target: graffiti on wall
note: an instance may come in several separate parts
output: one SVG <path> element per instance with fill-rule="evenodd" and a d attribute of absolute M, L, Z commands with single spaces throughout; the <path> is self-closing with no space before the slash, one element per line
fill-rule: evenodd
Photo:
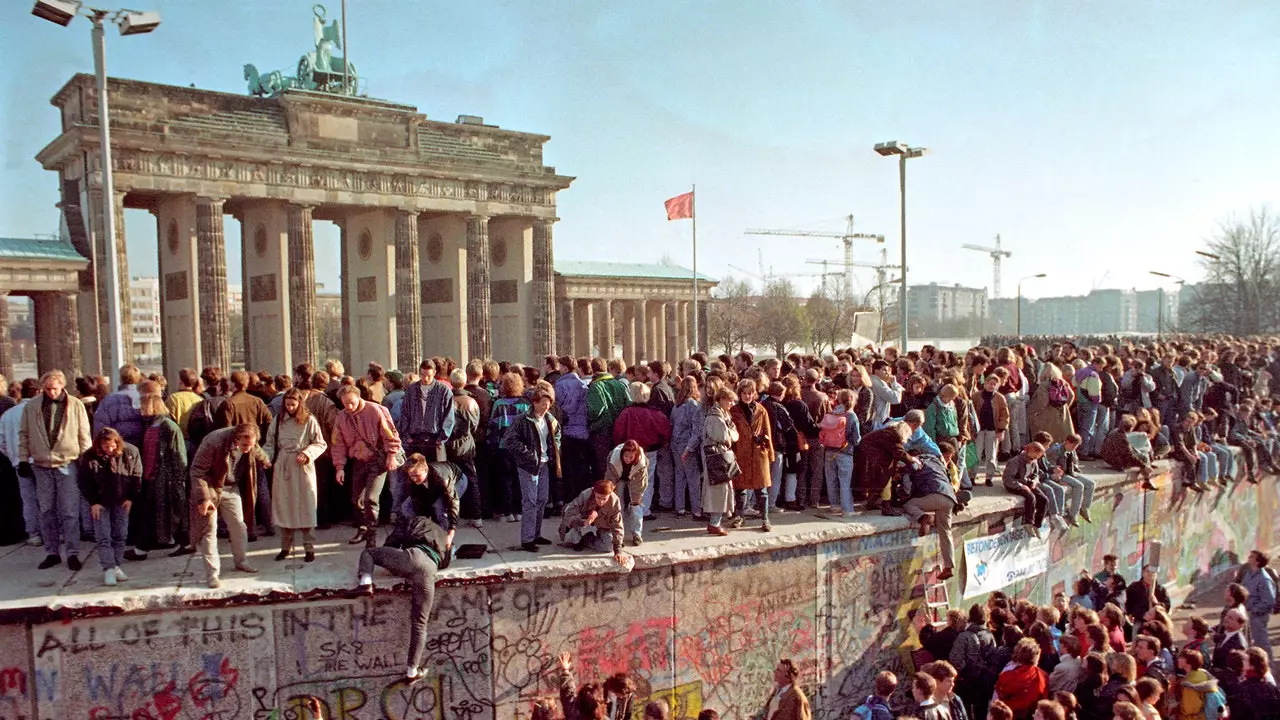
<path fill-rule="evenodd" d="M 149 720 L 218 720 L 245 717 L 252 713 L 251 687 L 274 685 L 274 654 L 270 611 L 248 608 L 86 619 L 68 623 L 55 623 L 33 626 L 34 687 L 41 717 Z"/>
<path fill-rule="evenodd" d="M 429 671 L 428 680 L 411 683 L 403 678 L 408 661 L 409 598 L 405 594 L 383 595 L 351 601 L 290 606 L 274 611 L 277 682 L 273 688 L 254 688 L 255 712 L 260 715 L 277 708 L 294 720 L 385 718 L 391 720 L 446 717 L 462 720 L 493 716 L 488 599 L 484 588 L 443 588 L 437 595 L 428 634 L 424 665 Z"/>
<path fill-rule="evenodd" d="M 911 652 L 918 644 L 912 630 L 912 617 L 922 610 L 926 566 L 931 569 L 934 552 L 904 533 L 887 534 L 875 543 L 852 541 L 828 544 L 819 559 L 825 563 L 825 591 L 818 623 L 824 633 L 822 682 L 814 689 L 817 716 L 824 718 L 846 718 L 865 698 L 876 674 L 885 669 L 903 675 L 911 673 Z"/>

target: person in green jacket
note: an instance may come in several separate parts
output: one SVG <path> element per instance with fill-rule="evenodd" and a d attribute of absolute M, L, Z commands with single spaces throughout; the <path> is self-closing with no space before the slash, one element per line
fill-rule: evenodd
<path fill-rule="evenodd" d="M 948 384 L 942 386 L 934 400 L 928 405 L 925 411 L 924 432 L 937 443 L 946 440 L 956 442 L 960 432 L 957 412 L 954 401 L 957 395 L 957 390 L 955 386 Z"/>
<path fill-rule="evenodd" d="M 586 398 L 589 435 L 598 468 L 607 467 L 609 456 L 614 446 L 613 439 L 613 426 L 619 414 L 629 403 L 626 382 L 617 382 L 613 375 L 606 371 L 606 364 L 602 358 L 596 357 L 591 360 L 592 377 L 588 385 Z"/>

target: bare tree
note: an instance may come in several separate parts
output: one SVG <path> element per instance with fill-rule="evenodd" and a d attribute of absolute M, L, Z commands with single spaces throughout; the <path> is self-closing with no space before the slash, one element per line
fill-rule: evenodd
<path fill-rule="evenodd" d="M 1280 328 L 1280 306 L 1275 295 L 1280 286 L 1280 221 L 1265 207 L 1252 211 L 1246 220 L 1232 218 L 1221 223 L 1215 236 L 1208 241 L 1206 252 L 1216 257 L 1204 257 L 1201 261 L 1206 273 L 1206 281 L 1197 286 L 1193 303 L 1184 313 L 1182 324 L 1189 330 L 1201 332 L 1217 332 L 1243 336 L 1273 332 Z"/>
<path fill-rule="evenodd" d="M 749 282 L 725 276 L 714 291 L 712 301 L 708 310 L 708 337 L 712 346 L 720 346 L 726 354 L 733 354 L 744 350 L 754 323 L 755 305 Z"/>
<path fill-rule="evenodd" d="M 815 289 L 803 308 L 810 327 L 809 348 L 813 354 L 820 355 L 827 350 L 848 345 L 854 329 L 855 312 L 859 309 L 857 301 L 847 287 L 843 278 L 836 278 L 825 286 Z"/>
<path fill-rule="evenodd" d="M 747 338 L 758 346 L 772 349 L 779 358 L 783 358 L 792 346 L 807 344 L 810 334 L 809 319 L 806 314 L 801 300 L 797 298 L 795 288 L 789 280 L 782 279 L 767 283 L 757 305 L 755 322 Z"/>

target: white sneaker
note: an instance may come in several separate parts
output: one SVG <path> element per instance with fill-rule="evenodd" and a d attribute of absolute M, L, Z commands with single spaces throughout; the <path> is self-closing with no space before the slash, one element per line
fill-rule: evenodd
<path fill-rule="evenodd" d="M 28 537 L 26 541 L 26 545 L 31 546 L 42 546 L 43 542 L 42 537 L 34 535 Z"/>
<path fill-rule="evenodd" d="M 130 579 L 124 571 L 118 566 L 113 569 L 114 575 L 117 581 L 124 582 Z"/>
<path fill-rule="evenodd" d="M 117 581 L 114 568 L 108 569 L 104 572 L 104 583 L 106 586 L 113 587 L 117 584 Z"/>
<path fill-rule="evenodd" d="M 513 523 L 517 522 L 516 516 L 509 514 L 504 517 L 505 522 L 509 523 Z"/>
<path fill-rule="evenodd" d="M 759 510 L 755 508 L 748 508 L 742 513 L 743 517 L 760 517 L 761 514 Z"/>
<path fill-rule="evenodd" d="M 426 676 L 427 672 L 426 668 L 411 666 L 409 666 L 406 671 L 405 676 L 409 681 L 416 681 Z"/>
<path fill-rule="evenodd" d="M 519 514 L 514 515 L 514 522 L 522 522 L 522 514 L 517 513 Z"/>
<path fill-rule="evenodd" d="M 477 529 L 481 529 L 484 527 L 484 523 L 482 519 L 477 519 L 470 520 L 470 527 Z"/>

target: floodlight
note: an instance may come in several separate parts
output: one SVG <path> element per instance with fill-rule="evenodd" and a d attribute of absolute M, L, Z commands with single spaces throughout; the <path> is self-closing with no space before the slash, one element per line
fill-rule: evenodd
<path fill-rule="evenodd" d="M 159 12 L 154 11 L 136 12 L 128 11 L 123 13 L 118 22 L 120 34 L 124 36 L 149 33 L 159 25 L 161 20 Z"/>
<path fill-rule="evenodd" d="M 79 9 L 81 3 L 70 0 L 36 0 L 31 14 L 64 27 L 69 25 Z"/>

